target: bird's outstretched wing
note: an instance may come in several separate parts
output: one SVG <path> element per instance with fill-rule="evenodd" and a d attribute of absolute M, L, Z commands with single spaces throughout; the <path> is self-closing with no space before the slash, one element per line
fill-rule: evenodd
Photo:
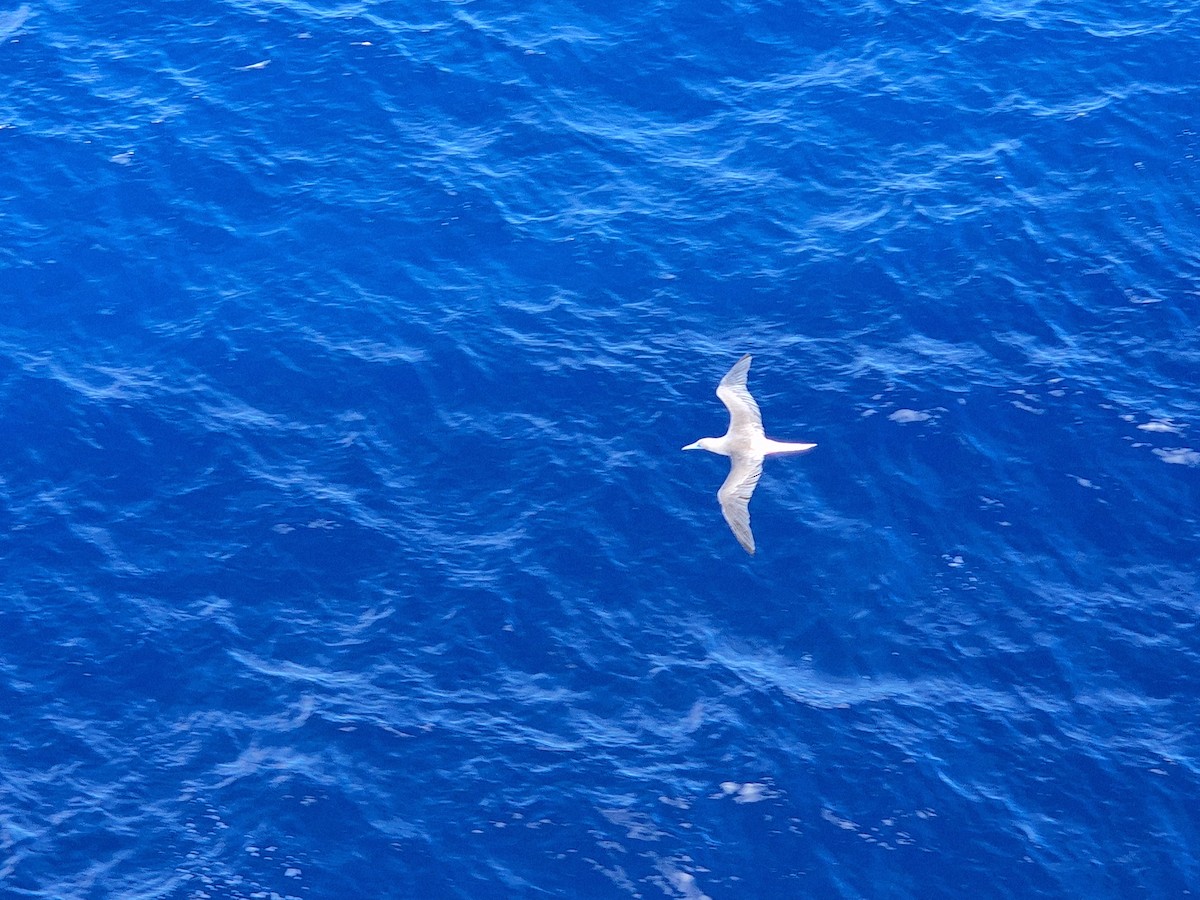
<path fill-rule="evenodd" d="M 762 474 L 763 460 L 761 456 L 742 455 L 731 459 L 731 470 L 718 492 L 718 498 L 724 517 L 736 538 L 746 551 L 752 556 L 755 552 L 755 545 L 750 526 L 748 504 Z"/>
<path fill-rule="evenodd" d="M 759 434 L 763 432 L 761 414 L 756 402 L 749 392 L 746 383 L 752 357 L 748 353 L 736 362 L 722 379 L 715 393 L 728 409 L 731 419 L 729 430 L 731 434 L 748 430 Z"/>

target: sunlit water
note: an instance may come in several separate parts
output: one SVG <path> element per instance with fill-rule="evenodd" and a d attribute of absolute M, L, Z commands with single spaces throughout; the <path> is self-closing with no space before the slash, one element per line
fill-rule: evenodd
<path fill-rule="evenodd" d="M 0 8 L 0 535 L 0 895 L 43 898 L 408 897 L 946 898 L 1181 897 L 1200 888 L 1200 636 L 1197 631 L 1200 543 L 1200 4 L 625 2 L 618 5 L 241 1 L 127 6 L 48 0 Z M 714 385 L 744 351 L 769 435 L 820 444 L 806 456 L 769 462 L 751 508 L 758 556 L 741 551 L 715 504 L 726 461 L 678 448 L 727 424 Z"/>

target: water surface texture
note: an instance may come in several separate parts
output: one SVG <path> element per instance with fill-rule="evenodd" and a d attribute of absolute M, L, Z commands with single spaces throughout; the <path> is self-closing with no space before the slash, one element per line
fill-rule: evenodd
<path fill-rule="evenodd" d="M 1200 887 L 1200 3 L 682 0 L 631 3 L 224 0 L 122 4 L 12 0 L 0 10 L 0 832 L 0 896 L 19 898 L 937 898 L 1184 897 Z M 745 351 L 770 436 L 820 445 L 804 457 L 769 462 L 751 508 L 759 555 L 747 557 L 724 524 L 715 499 L 726 461 L 678 448 L 726 426 L 715 383 Z"/>

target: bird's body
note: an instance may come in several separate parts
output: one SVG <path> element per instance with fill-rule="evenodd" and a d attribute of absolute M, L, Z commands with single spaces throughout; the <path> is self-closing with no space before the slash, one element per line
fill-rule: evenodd
<path fill-rule="evenodd" d="M 719 384 L 716 392 L 730 413 L 730 424 L 725 436 L 700 439 L 683 450 L 702 449 L 731 458 L 730 473 L 717 493 L 724 517 L 743 548 L 750 554 L 755 554 L 755 543 L 750 529 L 748 503 L 761 476 L 763 461 L 767 455 L 804 452 L 813 448 L 815 444 L 776 441 L 765 436 L 758 405 L 747 389 L 746 381 L 752 357 L 747 353 L 732 367 Z"/>

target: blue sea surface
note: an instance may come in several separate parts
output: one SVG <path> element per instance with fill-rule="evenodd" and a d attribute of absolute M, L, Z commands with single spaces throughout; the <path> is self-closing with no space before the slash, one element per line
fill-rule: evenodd
<path fill-rule="evenodd" d="M 1200 893 L 1200 1 L 659 0 L 594 4 L 546 0 L 175 0 L 130 4 L 7 0 L 0 26 L 0 897 L 75 898 L 1176 898 Z M 728 424 L 715 383 L 745 352 L 770 436 L 819 444 L 810 454 L 769 461 L 751 506 L 758 555 L 741 550 L 716 505 L 727 461 L 679 448 Z"/>

